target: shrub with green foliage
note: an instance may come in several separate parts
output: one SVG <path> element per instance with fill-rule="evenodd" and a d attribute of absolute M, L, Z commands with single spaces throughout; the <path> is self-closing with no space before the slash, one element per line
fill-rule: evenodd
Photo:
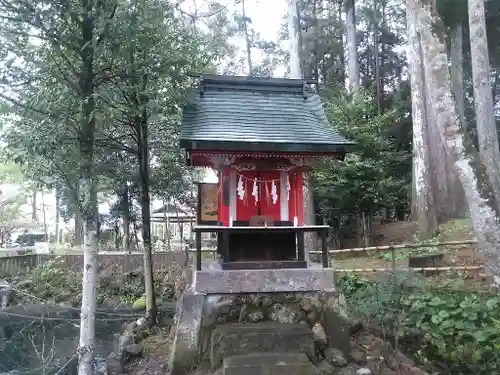
<path fill-rule="evenodd" d="M 437 370 L 444 374 L 471 374 L 485 375 L 500 373 L 500 359 L 497 354 L 500 350 L 500 297 L 495 295 L 477 294 L 467 290 L 444 288 L 433 288 L 414 275 L 389 275 L 378 281 L 366 281 L 356 277 L 345 277 L 340 279 L 339 286 L 345 294 L 353 313 L 372 326 L 382 330 L 389 336 L 397 336 L 402 344 L 402 349 L 432 370 Z"/>

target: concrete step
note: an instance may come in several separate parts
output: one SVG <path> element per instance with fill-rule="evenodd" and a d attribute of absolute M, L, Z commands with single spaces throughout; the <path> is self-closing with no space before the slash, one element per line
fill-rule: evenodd
<path fill-rule="evenodd" d="M 312 364 L 304 353 L 253 353 L 251 354 L 233 356 L 224 358 L 223 365 L 223 375 L 317 375 L 317 369 Z"/>
<path fill-rule="evenodd" d="M 301 324 L 287 324 L 268 322 L 261 323 L 234 323 L 217 326 L 212 332 L 210 358 L 213 371 L 221 365 L 223 358 L 253 353 L 297 353 L 304 352 L 313 345 L 313 334 L 307 325 Z"/>

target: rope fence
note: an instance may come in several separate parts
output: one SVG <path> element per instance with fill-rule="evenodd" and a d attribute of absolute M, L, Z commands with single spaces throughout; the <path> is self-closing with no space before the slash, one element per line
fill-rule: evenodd
<path fill-rule="evenodd" d="M 396 270 L 406 271 L 427 272 L 467 271 L 477 271 L 485 269 L 482 265 L 476 265 L 476 249 L 472 246 L 472 261 L 473 265 L 467 266 L 454 266 L 432 267 L 398 267 L 396 263 L 396 250 L 427 248 L 452 247 L 456 247 L 468 245 L 476 245 L 478 240 L 463 240 L 461 241 L 448 241 L 436 242 L 414 243 L 388 245 L 367 247 L 361 247 L 332 250 L 328 251 L 328 256 L 333 257 L 337 254 L 355 253 L 386 252 L 391 252 L 392 267 L 388 268 L 334 268 L 336 273 L 365 273 L 388 272 L 392 272 Z M 214 249 L 205 248 L 200 251 L 203 253 L 212 254 L 214 257 L 218 250 Z M 321 255 L 322 251 L 309 251 L 309 254 L 314 254 Z M 190 248 L 189 253 L 196 253 L 196 250 Z"/>
<path fill-rule="evenodd" d="M 465 240 L 463 241 L 450 241 L 422 243 L 408 244 L 389 245 L 368 247 L 354 248 L 341 249 L 337 250 L 333 250 L 327 251 L 330 255 L 343 253 L 358 252 L 372 252 L 385 251 L 407 249 L 423 248 L 427 248 L 449 246 L 455 246 L 477 244 L 477 240 Z M 321 254 L 321 251 L 310 251 L 309 254 Z"/>

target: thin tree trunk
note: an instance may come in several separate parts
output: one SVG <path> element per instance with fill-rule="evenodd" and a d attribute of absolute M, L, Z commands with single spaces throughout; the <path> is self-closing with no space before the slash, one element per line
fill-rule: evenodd
<path fill-rule="evenodd" d="M 127 181 L 125 183 L 122 190 L 121 203 L 122 207 L 121 212 L 122 212 L 123 230 L 123 241 L 122 246 L 124 251 L 128 251 L 130 254 L 130 208 L 129 191 Z"/>
<path fill-rule="evenodd" d="M 417 217 L 419 225 L 420 238 L 424 239 L 432 237 L 435 232 L 437 225 L 436 215 L 434 210 L 429 167 L 428 142 L 426 131 L 426 124 L 429 118 L 427 105 L 426 88 L 422 66 L 422 47 L 415 26 L 415 20 L 412 19 L 414 10 L 408 9 L 408 18 L 407 22 L 408 34 L 408 59 L 410 74 L 412 106 L 413 136 L 413 163 L 414 183 Z"/>
<path fill-rule="evenodd" d="M 44 232 L 44 242 L 48 242 L 50 241 L 48 232 L 47 227 L 46 215 L 46 211 L 44 199 L 44 194 L 42 189 L 41 191 L 42 209 L 43 222 Z"/>
<path fill-rule="evenodd" d="M 360 87 L 360 74 L 359 65 L 357 59 L 357 47 L 356 28 L 355 5 L 355 0 L 346 0 L 345 4 L 346 12 L 347 45 L 348 53 L 348 67 L 349 89 L 350 93 L 356 96 L 358 94 Z"/>
<path fill-rule="evenodd" d="M 95 316 L 97 301 L 97 273 L 98 263 L 97 218 L 98 214 L 96 200 L 97 194 L 93 168 L 95 120 L 94 77 L 94 21 L 92 16 L 93 1 L 85 0 L 82 3 L 84 21 L 80 23 L 82 36 L 80 52 L 82 60 L 82 69 L 79 84 L 81 93 L 80 142 L 80 152 L 82 163 L 82 187 L 84 198 L 83 207 L 84 227 L 84 250 L 80 331 L 79 345 L 77 350 L 79 359 L 78 375 L 93 375 L 95 368 L 94 364 L 95 332 Z"/>
<path fill-rule="evenodd" d="M 37 189 L 35 185 L 32 189 L 32 211 L 31 215 L 32 217 L 32 221 L 36 223 L 38 221 L 37 212 Z"/>
<path fill-rule="evenodd" d="M 437 126 L 449 157 L 453 164 L 464 188 L 470 210 L 472 221 L 479 244 L 478 248 L 482 255 L 486 269 L 493 276 L 497 285 L 500 280 L 500 254 L 498 250 L 500 246 L 500 227 L 498 223 L 499 216 L 497 206 L 486 171 L 480 160 L 479 156 L 461 123 L 456 104 L 452 94 L 448 62 L 444 40 L 444 27 L 438 15 L 432 11 L 431 6 L 426 0 L 407 0 L 407 9 L 409 22 L 415 22 L 417 31 L 421 37 L 424 59 L 425 74 L 429 84 L 433 88 L 429 92 L 437 122 Z"/>
<path fill-rule="evenodd" d="M 374 29 L 374 47 L 375 69 L 376 91 L 376 98 L 377 104 L 378 114 L 382 114 L 381 100 L 382 102 L 382 89 L 380 60 L 378 36 L 378 30 Z"/>
<path fill-rule="evenodd" d="M 60 191 L 58 187 L 56 185 L 55 192 L 55 227 L 56 241 L 56 245 L 59 245 L 61 241 L 60 228 Z"/>
<path fill-rule="evenodd" d="M 139 136 L 138 149 L 138 155 L 140 182 L 140 196 L 142 216 L 142 232 L 144 247 L 144 264 L 145 282 L 146 304 L 146 317 L 151 324 L 156 324 L 157 315 L 153 275 L 152 253 L 151 232 L 151 220 L 149 187 L 149 166 L 148 131 L 148 121 L 146 105 L 147 99 L 141 93 L 139 102 L 142 103 L 143 111 L 140 116 L 136 119 L 136 123 Z M 145 92 L 147 85 L 147 78 L 145 75 L 142 80 L 142 92 Z"/>
<path fill-rule="evenodd" d="M 490 78 L 490 67 L 488 46 L 487 42 L 484 0 L 468 0 L 468 7 L 471 53 L 474 92 L 479 150 L 481 159 L 486 168 L 496 201 L 500 204 L 500 151 L 496 123 L 494 113 L 494 108 Z"/>

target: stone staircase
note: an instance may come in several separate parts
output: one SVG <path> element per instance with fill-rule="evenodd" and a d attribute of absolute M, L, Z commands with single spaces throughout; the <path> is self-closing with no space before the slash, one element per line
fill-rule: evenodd
<path fill-rule="evenodd" d="M 234 323 L 222 325 L 214 329 L 211 337 L 210 360 L 212 370 L 224 375 L 314 375 L 318 373 L 316 368 L 310 361 L 306 353 L 313 348 L 313 334 L 310 328 L 304 324 L 284 324 L 268 322 L 260 323 Z"/>

